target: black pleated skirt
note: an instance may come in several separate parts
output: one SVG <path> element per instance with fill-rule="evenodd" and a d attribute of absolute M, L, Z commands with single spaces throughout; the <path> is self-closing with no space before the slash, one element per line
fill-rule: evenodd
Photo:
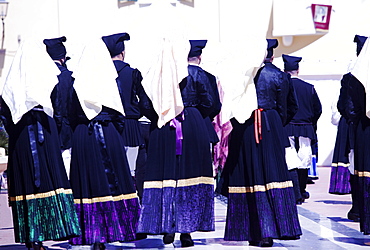
<path fill-rule="evenodd" d="M 106 121 L 95 121 L 89 124 L 79 124 L 74 130 L 72 146 L 70 178 L 71 184 L 74 194 L 75 202 L 82 230 L 82 235 L 70 241 L 71 244 L 92 244 L 96 242 L 106 243 L 117 241 L 130 241 L 135 239 L 137 223 L 140 211 L 138 198 L 134 187 L 127 160 L 122 137 L 112 122 Z"/>
<path fill-rule="evenodd" d="M 355 146 L 354 151 L 355 153 L 354 158 L 355 174 L 358 179 L 359 194 L 359 202 L 360 224 L 360 231 L 366 234 L 370 234 L 370 199 L 368 198 L 370 195 L 370 149 L 369 145 L 370 137 L 370 119 L 364 116 L 360 121 L 357 127 L 355 141 Z"/>
<path fill-rule="evenodd" d="M 228 205 L 225 234 L 225 240 L 239 240 L 258 241 L 265 237 L 278 238 L 282 238 L 286 237 L 297 238 L 301 233 L 295 201 L 293 186 L 287 167 L 285 159 L 285 146 L 288 142 L 287 136 L 284 132 L 281 119 L 275 110 L 263 110 L 261 116 L 261 133 L 259 144 L 256 140 L 256 131 L 253 117 L 248 120 L 243 124 L 233 123 L 233 129 L 229 146 L 230 153 L 226 162 L 223 175 L 224 183 L 224 193 L 228 193 Z"/>
<path fill-rule="evenodd" d="M 80 229 L 73 201 L 72 191 L 67 176 L 62 158 L 57 128 L 54 120 L 46 115 L 43 111 L 37 111 L 31 110 L 23 116 L 21 120 L 15 125 L 7 128 L 9 136 L 8 177 L 8 192 L 13 214 L 14 229 L 16 242 L 32 242 L 50 240 L 61 240 L 68 239 L 80 234 Z"/>
<path fill-rule="evenodd" d="M 331 174 L 329 189 L 329 193 L 336 194 L 346 194 L 350 193 L 351 189 L 349 179 L 350 181 L 350 172 L 348 168 L 350 164 L 349 163 L 349 156 L 350 151 L 353 147 L 354 134 L 353 127 L 348 125 L 344 117 L 341 117 L 338 126 L 336 140 L 333 154 Z"/>
<path fill-rule="evenodd" d="M 188 233 L 196 231 L 210 231 L 214 230 L 214 208 L 213 173 L 211 160 L 210 145 L 208 130 L 200 113 L 196 108 L 188 107 L 184 109 L 183 115 L 184 119 L 181 123 L 182 137 L 181 144 L 176 135 L 176 129 L 168 123 L 161 128 L 158 128 L 152 131 L 149 140 L 148 155 L 146 173 L 142 203 L 142 210 L 138 228 L 138 232 L 143 233 L 157 234 L 178 232 L 183 233 Z M 182 143 L 180 154 L 182 155 L 177 155 L 176 151 Z"/>
<path fill-rule="evenodd" d="M 290 123 L 285 126 L 286 133 L 287 131 L 288 136 L 300 137 L 304 137 L 309 138 L 312 140 L 316 140 L 316 134 L 314 130 L 314 128 L 312 124 L 290 124 Z"/>
<path fill-rule="evenodd" d="M 134 147 L 139 146 L 144 144 L 144 140 L 142 135 L 141 133 L 140 124 L 138 120 L 136 119 L 131 119 L 125 118 L 124 121 L 123 129 L 122 134 L 125 146 L 132 147 Z"/>

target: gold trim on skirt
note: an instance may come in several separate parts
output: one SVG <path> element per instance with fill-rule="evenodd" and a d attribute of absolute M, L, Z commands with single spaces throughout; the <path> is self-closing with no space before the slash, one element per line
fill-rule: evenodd
<path fill-rule="evenodd" d="M 44 193 L 34 194 L 15 196 L 17 197 L 9 197 L 10 201 L 15 201 L 30 200 L 35 199 L 46 198 L 57 195 L 58 194 L 72 194 L 72 190 L 70 189 L 59 188 L 59 189 L 54 190 Z"/>
<path fill-rule="evenodd" d="M 293 187 L 293 185 L 292 181 L 288 180 L 290 181 L 280 182 L 275 182 L 269 183 L 265 185 L 258 185 L 247 187 L 234 187 L 232 186 L 228 188 L 230 194 L 231 193 L 247 193 L 262 192 L 266 192 L 267 190 L 276 189 L 281 189 L 286 188 Z"/>
<path fill-rule="evenodd" d="M 160 188 L 171 187 L 173 188 L 178 187 L 195 186 L 193 185 L 206 184 L 213 185 L 214 183 L 214 178 L 210 177 L 197 177 L 195 178 L 175 180 L 152 181 L 148 181 L 144 182 L 144 189 L 155 188 Z"/>
<path fill-rule="evenodd" d="M 332 163 L 332 165 L 330 166 L 335 167 L 341 166 L 344 167 L 349 167 L 350 164 L 348 163 L 344 163 L 338 162 L 340 163 Z"/>
<path fill-rule="evenodd" d="M 102 202 L 115 201 L 113 202 L 123 200 L 134 199 L 138 197 L 136 193 L 131 193 L 133 194 L 122 194 L 118 196 L 110 196 L 100 197 L 90 198 L 74 199 L 74 203 L 77 204 L 89 204 Z"/>
<path fill-rule="evenodd" d="M 359 177 L 370 177 L 370 172 L 360 171 L 362 172 L 355 170 L 355 175 L 357 175 Z"/>

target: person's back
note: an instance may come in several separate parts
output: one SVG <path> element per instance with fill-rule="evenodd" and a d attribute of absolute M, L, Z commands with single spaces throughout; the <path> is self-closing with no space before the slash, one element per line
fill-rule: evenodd
<path fill-rule="evenodd" d="M 360 221 L 360 231 L 367 235 L 370 234 L 370 217 L 368 212 L 369 208 L 368 200 L 369 180 L 367 173 L 370 171 L 369 137 L 370 133 L 370 120 L 367 115 L 368 107 L 368 88 L 366 82 L 364 79 L 363 75 L 368 75 L 369 68 L 368 67 L 369 64 L 368 57 L 369 50 L 362 51 L 362 49 L 368 41 L 368 37 L 356 35 L 353 41 L 357 43 L 357 56 L 361 57 L 364 54 L 363 60 L 358 60 L 351 72 L 343 77 L 345 81 L 342 80 L 341 96 L 338 102 L 338 109 L 341 110 L 345 109 L 344 115 L 349 122 L 353 124 L 354 138 L 353 160 L 354 170 L 351 174 L 354 174 L 350 180 L 353 205 L 351 209 L 347 214 L 348 218 L 358 220 Z"/>
<path fill-rule="evenodd" d="M 232 119 L 233 129 L 230 135 L 230 150 L 221 179 L 224 180 L 222 191 L 228 190 L 228 204 L 225 234 L 224 239 L 232 241 L 249 241 L 249 245 L 265 247 L 271 247 L 274 239 L 298 239 L 302 233 L 300 227 L 294 198 L 293 187 L 287 168 L 284 149 L 289 142 L 283 128 L 283 123 L 288 122 L 295 112 L 297 105 L 289 76 L 280 70 L 271 63 L 273 58 L 272 49 L 277 47 L 277 39 L 268 39 L 268 52 L 264 67 L 259 70 L 254 78 L 258 103 L 258 107 L 243 125 Z"/>
<path fill-rule="evenodd" d="M 306 82 L 296 77 L 292 77 L 292 82 L 295 90 L 299 105 L 298 106 L 298 111 L 292 119 L 290 123 L 305 124 L 316 124 L 318 119 L 321 114 L 321 107 L 319 99 L 315 89 L 313 85 Z"/>
<path fill-rule="evenodd" d="M 277 111 L 284 125 L 290 121 L 297 111 L 297 104 L 293 86 L 289 75 L 283 72 L 270 61 L 267 60 L 262 68 L 259 69 L 254 79 L 254 81 L 256 88 L 258 107 L 267 110 L 273 109 Z"/>
<path fill-rule="evenodd" d="M 214 231 L 214 190 L 213 185 L 214 181 L 212 169 L 209 132 L 206 125 L 205 120 L 212 110 L 213 101 L 207 85 L 208 78 L 204 71 L 198 66 L 202 49 L 205 47 L 206 40 L 191 40 L 191 48 L 188 58 L 193 58 L 198 62 L 188 66 L 189 75 L 183 79 L 179 85 L 184 107 L 183 111 L 162 127 L 153 129 L 150 135 L 148 150 L 148 156 L 142 203 L 142 210 L 137 233 L 163 234 L 163 244 L 173 243 L 176 233 L 180 233 L 181 247 L 187 247 L 195 245 L 189 233 L 197 231 Z M 174 183 L 169 185 L 158 183 Z"/>
<path fill-rule="evenodd" d="M 92 71 L 82 63 L 76 68 L 77 73 L 73 91 L 70 118 L 73 129 L 73 133 L 70 182 L 74 193 L 74 199 L 82 230 L 82 235 L 69 241 L 73 248 L 77 245 L 93 245 L 93 249 L 105 249 L 105 243 L 121 241 L 131 241 L 136 239 L 136 227 L 140 211 L 139 202 L 130 172 L 123 139 L 120 133 L 123 129 L 122 118 L 124 112 L 115 79 L 114 65 L 112 61 L 99 57 L 99 67 L 107 69 Z M 83 52 L 81 62 L 85 62 L 83 58 L 91 58 L 91 53 L 102 55 L 108 54 L 108 50 L 103 46 L 95 47 L 92 42 Z M 96 79 L 108 79 L 102 83 L 102 88 L 89 89 L 93 93 L 86 102 L 83 95 L 86 89 L 90 87 Z M 92 103 L 96 104 L 93 114 L 88 112 Z M 89 81 L 81 81 L 88 76 Z M 99 96 L 100 91 L 105 93 Z"/>
<path fill-rule="evenodd" d="M 3 92 L 1 99 L 1 118 L 5 119 L 4 124 L 9 136 L 8 159 L 8 171 L 7 169 L 9 204 L 12 208 L 14 227 L 14 236 L 15 242 L 26 243 L 26 248 L 44 250 L 42 241 L 51 240 L 65 240 L 76 236 L 81 233 L 70 186 L 62 159 L 57 127 L 50 111 L 52 107 L 50 99 L 52 88 L 56 82 L 58 70 L 49 57 L 55 55 L 51 52 L 48 56 L 46 51 L 39 51 L 37 67 L 33 67 L 34 61 L 30 54 L 35 55 L 41 47 L 29 37 L 21 46 L 14 60 L 19 60 L 20 64 L 13 64 L 9 72 L 9 77 L 5 82 L 4 87 L 7 91 Z M 52 50 L 60 58 L 65 57 L 65 49 L 63 45 L 64 38 L 49 39 L 56 43 L 51 44 Z M 19 81 L 11 79 L 19 79 L 20 74 L 23 80 L 21 85 L 15 86 Z M 36 80 L 35 76 L 43 76 Z M 34 72 L 29 72 L 30 68 Z M 34 91 L 26 91 L 30 89 Z"/>
<path fill-rule="evenodd" d="M 298 102 L 298 108 L 297 112 L 289 123 L 284 127 L 289 137 L 290 145 L 286 150 L 286 159 L 289 171 L 294 182 L 297 204 L 302 204 L 304 200 L 309 198 L 309 194 L 306 190 L 306 185 L 307 185 L 309 169 L 313 168 L 312 160 L 313 154 L 312 149 L 312 145 L 317 142 L 316 129 L 317 121 L 321 114 L 322 110 L 320 101 L 316 92 L 314 86 L 298 78 L 299 68 L 299 63 L 303 58 L 283 54 L 284 66 L 284 71 L 291 75 L 292 82 Z M 312 172 L 317 172 L 314 168 Z"/>

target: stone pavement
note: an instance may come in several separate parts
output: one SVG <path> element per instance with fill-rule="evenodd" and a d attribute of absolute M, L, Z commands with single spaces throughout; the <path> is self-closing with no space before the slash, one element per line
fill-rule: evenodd
<path fill-rule="evenodd" d="M 275 240 L 272 249 L 325 249 L 329 250 L 344 249 L 358 249 L 369 248 L 370 244 L 370 236 L 366 236 L 359 232 L 359 224 L 348 220 L 346 216 L 351 206 L 350 195 L 333 195 L 328 193 L 330 173 L 330 167 L 319 167 L 318 169 L 320 178 L 314 184 L 308 185 L 308 190 L 311 195 L 310 199 L 298 207 L 299 217 L 303 233 L 300 240 L 292 241 L 285 241 Z M 216 232 L 197 232 L 192 234 L 195 244 L 195 246 L 188 249 L 213 249 L 217 250 L 226 249 L 260 249 L 257 247 L 248 246 L 248 242 L 227 242 L 223 240 L 226 210 L 226 200 L 216 196 L 215 203 L 215 210 Z M 11 212 L 7 204 L 7 194 L 6 190 L 2 190 L 0 194 L 0 250 L 22 250 L 26 249 L 24 245 L 14 243 L 13 229 L 12 225 Z M 139 249 L 145 250 L 158 249 L 180 248 L 181 244 L 179 240 L 179 235 L 176 235 L 174 244 L 167 245 L 163 245 L 161 236 L 150 236 L 144 240 L 128 243 L 115 243 L 106 245 L 108 250 Z M 51 250 L 69 249 L 70 247 L 67 242 L 54 242 L 53 241 L 43 243 Z M 90 249 L 90 246 L 73 248 L 74 249 Z"/>

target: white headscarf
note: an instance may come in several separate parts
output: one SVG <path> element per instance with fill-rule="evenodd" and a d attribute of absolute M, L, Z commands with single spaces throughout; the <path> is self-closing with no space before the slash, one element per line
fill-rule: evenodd
<path fill-rule="evenodd" d="M 51 117 L 53 117 L 53 110 L 50 96 L 54 86 L 59 82 L 57 77 L 61 72 L 47 53 L 45 45 L 42 43 L 43 39 L 38 39 L 30 37 L 21 44 L 14 58 L 5 81 L 4 87 L 2 93 L 2 97 L 9 108 L 11 112 L 13 122 L 15 123 L 19 122 L 23 115 L 37 105 L 42 105 L 45 113 Z"/>
<path fill-rule="evenodd" d="M 84 47 L 81 53 L 77 59 L 77 63 L 74 69 L 73 76 L 75 79 L 74 86 L 83 110 L 89 120 L 93 119 L 97 115 L 99 114 L 102 109 L 102 105 L 113 109 L 125 115 L 116 80 L 118 75 L 108 50 L 100 36 L 94 39 L 89 39 L 89 41 Z"/>
<path fill-rule="evenodd" d="M 169 1 L 154 1 L 151 6 L 140 9 L 134 16 L 137 20 L 131 20 L 132 26 L 126 28 L 132 39 L 127 43 L 126 50 L 126 59 L 133 67 L 137 66 L 143 75 L 143 79 L 142 83 L 145 90 L 152 102 L 155 110 L 159 117 L 158 124 L 159 128 L 182 112 L 183 106 L 179 85 L 182 79 L 188 75 L 187 66 L 187 58 L 190 48 L 189 37 L 187 36 L 186 19 L 179 17 L 180 13 L 171 5 Z"/>
<path fill-rule="evenodd" d="M 366 116 L 370 118 L 370 94 L 369 96 L 370 90 L 370 48 L 369 43 L 370 39 L 366 39 L 366 41 L 359 55 L 358 56 L 353 68 L 352 73 L 363 85 L 365 89 L 366 95 Z"/>

